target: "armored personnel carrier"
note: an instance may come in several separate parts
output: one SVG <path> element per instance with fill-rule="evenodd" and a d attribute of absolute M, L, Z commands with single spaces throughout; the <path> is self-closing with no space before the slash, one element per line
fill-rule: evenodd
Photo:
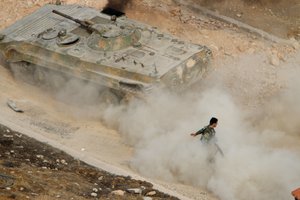
<path fill-rule="evenodd" d="M 211 57 L 211 52 L 207 47 L 186 42 L 167 34 L 161 32 L 154 27 L 129 19 L 123 15 L 119 16 L 107 14 L 98 10 L 77 5 L 53 5 L 49 4 L 42 7 L 33 13 L 0 32 L 0 51 L 4 59 L 9 63 L 24 63 L 20 66 L 29 70 L 36 81 L 40 81 L 46 77 L 48 72 L 54 72 L 64 77 L 73 77 L 101 85 L 107 88 L 105 95 L 109 90 L 110 98 L 119 99 L 127 95 L 141 95 L 155 88 L 165 88 L 172 90 L 181 91 L 202 78 L 208 68 Z"/>

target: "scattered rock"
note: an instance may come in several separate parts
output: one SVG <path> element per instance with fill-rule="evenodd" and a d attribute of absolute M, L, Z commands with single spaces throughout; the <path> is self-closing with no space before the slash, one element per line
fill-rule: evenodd
<path fill-rule="evenodd" d="M 300 48 L 300 44 L 299 43 L 296 39 L 292 38 L 291 40 L 293 48 L 296 50 L 298 50 Z"/>
<path fill-rule="evenodd" d="M 181 9 L 179 8 L 177 8 L 170 11 L 170 12 L 173 17 L 176 16 L 182 15 L 181 14 Z"/>
<path fill-rule="evenodd" d="M 272 54 L 270 60 L 270 64 L 272 64 L 274 66 L 278 66 L 280 63 L 280 61 L 277 55 Z"/>
<path fill-rule="evenodd" d="M 156 195 L 156 191 L 151 191 L 147 193 L 146 196 L 152 196 Z"/>
<path fill-rule="evenodd" d="M 68 164 L 63 158 L 60 162 L 65 165 L 67 165 Z"/>
<path fill-rule="evenodd" d="M 16 104 L 13 100 L 8 100 L 7 102 L 7 106 L 16 112 L 23 113 L 24 111 L 23 110 L 18 108 Z"/>
<path fill-rule="evenodd" d="M 278 52 L 277 55 L 278 59 L 281 61 L 285 61 L 286 59 L 284 55 L 282 53 Z"/>
<path fill-rule="evenodd" d="M 241 45 L 237 46 L 237 49 L 241 52 L 245 52 L 248 48 L 248 47 L 244 45 Z"/>
<path fill-rule="evenodd" d="M 37 158 L 43 159 L 45 157 L 42 155 L 36 155 Z"/>
<path fill-rule="evenodd" d="M 3 137 L 9 138 L 13 138 L 13 135 L 8 135 L 4 134 Z"/>
<path fill-rule="evenodd" d="M 217 51 L 219 51 L 219 49 L 216 45 L 212 44 L 210 45 L 209 46 L 209 47 Z"/>
<path fill-rule="evenodd" d="M 91 194 L 92 197 L 97 197 L 97 193 L 93 192 Z"/>
<path fill-rule="evenodd" d="M 130 189 L 127 189 L 126 191 L 133 194 L 141 194 L 142 193 L 142 189 L 140 188 L 134 188 Z"/>
<path fill-rule="evenodd" d="M 125 194 L 125 191 L 121 190 L 114 190 L 116 191 L 112 191 L 111 194 L 122 196 Z"/>
<path fill-rule="evenodd" d="M 150 197 L 143 197 L 143 200 L 152 200 L 152 198 Z"/>
<path fill-rule="evenodd" d="M 98 189 L 97 188 L 93 188 L 93 192 L 98 192 Z"/>
<path fill-rule="evenodd" d="M 232 56 L 233 55 L 227 52 L 224 52 L 224 55 L 228 56 Z"/>

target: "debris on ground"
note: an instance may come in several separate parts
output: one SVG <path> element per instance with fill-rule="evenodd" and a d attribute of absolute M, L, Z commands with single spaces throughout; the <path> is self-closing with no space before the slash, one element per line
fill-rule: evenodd
<path fill-rule="evenodd" d="M 45 144 L 9 129 L 9 128 L 0 125 L 0 193 L 1 197 L 9 199 L 72 199 L 76 200 L 87 199 L 121 199 L 132 200 L 143 199 L 143 197 L 150 196 L 154 199 L 176 200 L 177 198 L 165 194 L 154 189 L 152 184 L 148 182 L 137 180 L 127 177 L 111 174 L 91 166 L 66 154 L 62 151 Z"/>
<path fill-rule="evenodd" d="M 22 109 L 18 108 L 15 102 L 16 101 L 10 100 L 8 100 L 7 103 L 8 107 L 15 111 L 16 112 L 18 112 L 23 113 L 24 111 Z"/>

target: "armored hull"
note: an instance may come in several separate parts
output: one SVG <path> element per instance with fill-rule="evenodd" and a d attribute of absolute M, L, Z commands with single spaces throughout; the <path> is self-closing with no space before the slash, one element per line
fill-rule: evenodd
<path fill-rule="evenodd" d="M 27 63 L 32 64 L 39 68 L 88 81 L 105 86 L 115 93 L 139 95 L 158 87 L 172 90 L 181 91 L 202 78 L 208 68 L 211 57 L 211 52 L 207 47 L 186 42 L 167 34 L 161 32 L 154 27 L 129 19 L 125 16 L 117 17 L 109 15 L 95 9 L 74 5 L 49 5 L 42 7 L 33 13 L 0 32 L 0 51 L 5 60 L 9 63 Z"/>

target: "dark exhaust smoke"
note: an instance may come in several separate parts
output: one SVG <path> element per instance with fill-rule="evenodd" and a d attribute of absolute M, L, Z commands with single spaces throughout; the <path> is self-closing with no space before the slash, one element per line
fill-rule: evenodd
<path fill-rule="evenodd" d="M 109 0 L 107 6 L 106 4 L 106 8 L 110 8 L 116 10 L 124 12 L 122 11 L 124 11 L 126 6 L 132 1 L 130 0 Z"/>

